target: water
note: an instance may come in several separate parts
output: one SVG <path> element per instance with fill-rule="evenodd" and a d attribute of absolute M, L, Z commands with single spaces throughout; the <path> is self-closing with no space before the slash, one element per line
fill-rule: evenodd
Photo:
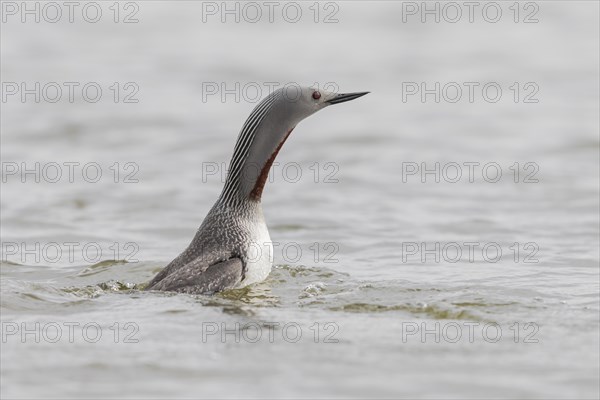
<path fill-rule="evenodd" d="M 220 23 L 218 17 L 203 23 L 201 3 L 138 2 L 137 24 L 112 23 L 110 3 L 101 3 L 104 14 L 100 22 L 21 23 L 11 18 L 2 25 L 2 82 L 97 82 L 104 94 L 98 103 L 86 102 L 78 91 L 74 102 L 22 101 L 16 95 L 2 102 L 2 383 L 2 398 L 397 397 L 442 398 L 599 398 L 599 273 L 598 2 L 538 2 L 537 23 L 513 23 L 510 4 L 502 2 L 501 22 L 419 23 L 418 16 L 403 23 L 400 2 L 337 2 L 337 24 L 313 23 L 309 3 L 301 3 L 305 17 L 299 22 Z M 272 239 L 278 242 L 273 272 L 265 282 L 211 297 L 150 293 L 138 290 L 186 246 L 220 191 L 222 163 L 228 162 L 238 130 L 255 103 L 246 96 L 205 96 L 208 82 L 233 88 L 251 83 L 266 91 L 266 82 L 335 83 L 343 91 L 372 91 L 367 97 L 322 111 L 301 123 L 284 146 L 262 200 Z M 459 83 L 464 98 L 451 104 L 452 91 L 437 104 L 430 94 L 422 104 L 418 95 L 403 100 L 403 83 Z M 33 167 L 37 161 L 42 169 L 51 162 L 62 166 L 63 178 L 52 184 L 40 174 L 9 174 L 9 165 Z M 480 90 L 469 103 L 464 82 L 497 83 L 504 92 L 496 104 L 482 98 Z M 82 166 L 99 166 L 103 176 L 94 184 L 81 177 Z M 123 103 L 128 81 L 137 85 L 137 103 Z M 71 184 L 64 162 L 79 162 Z M 432 174 L 421 176 L 421 168 L 434 169 L 440 163 L 439 183 Z M 116 81 L 120 90 L 117 104 L 110 88 Z M 518 82 L 519 98 L 514 102 L 513 82 Z M 495 170 L 499 167 L 503 176 L 493 184 Z M 454 184 L 456 164 L 463 174 Z M 471 183 L 468 164 L 475 168 Z"/>

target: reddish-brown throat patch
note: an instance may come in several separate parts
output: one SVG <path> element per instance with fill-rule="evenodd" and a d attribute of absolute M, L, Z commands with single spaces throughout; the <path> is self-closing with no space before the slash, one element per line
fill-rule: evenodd
<path fill-rule="evenodd" d="M 287 133 L 284 138 L 279 144 L 273 153 L 266 162 L 262 169 L 252 190 L 249 195 L 250 199 L 256 201 L 260 201 L 262 194 L 266 181 L 268 174 L 273 163 L 281 148 L 293 130 L 295 128 L 291 128 Z"/>

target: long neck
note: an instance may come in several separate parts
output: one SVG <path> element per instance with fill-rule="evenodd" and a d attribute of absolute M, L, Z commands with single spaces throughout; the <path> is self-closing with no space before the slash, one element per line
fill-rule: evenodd
<path fill-rule="evenodd" d="M 250 201 L 255 202 L 260 202 L 264 186 L 270 169 L 279 151 L 292 129 L 272 115 L 276 114 L 277 94 L 272 94 L 259 103 L 245 122 L 238 137 L 230 164 L 226 181 L 222 192 L 219 201 L 229 205 L 234 205 Z"/>

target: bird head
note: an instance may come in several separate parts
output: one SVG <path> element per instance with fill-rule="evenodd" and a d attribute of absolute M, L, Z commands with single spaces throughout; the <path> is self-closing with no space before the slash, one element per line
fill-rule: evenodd
<path fill-rule="evenodd" d="M 299 122 L 320 110 L 331 105 L 343 103 L 363 96 L 370 92 L 362 92 L 341 94 L 309 87 L 290 86 L 276 90 L 260 102 L 251 113 L 241 130 L 231 164 L 230 179 L 239 181 L 238 192 L 242 196 L 259 202 L 269 170 L 276 156 L 291 132 Z M 229 193 L 227 186 L 223 193 Z"/>

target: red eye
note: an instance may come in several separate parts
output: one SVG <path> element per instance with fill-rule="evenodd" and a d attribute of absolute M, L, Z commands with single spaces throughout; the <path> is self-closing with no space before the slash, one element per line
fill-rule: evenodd
<path fill-rule="evenodd" d="M 312 98 L 316 100 L 320 98 L 321 96 L 320 92 L 319 91 L 315 91 L 314 93 L 313 91 Z"/>

